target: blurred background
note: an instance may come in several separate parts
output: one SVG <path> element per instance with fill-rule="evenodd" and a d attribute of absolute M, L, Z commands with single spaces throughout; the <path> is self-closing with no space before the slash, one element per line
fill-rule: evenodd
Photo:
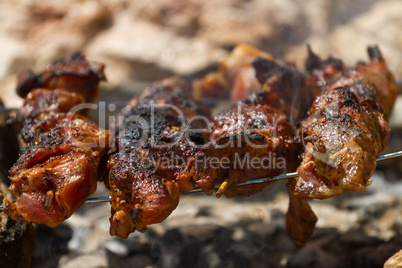
<path fill-rule="evenodd" d="M 359 60 L 368 61 L 367 46 L 378 44 L 391 70 L 402 79 L 402 1 L 398 0 L 270 0 L 161 0 L 111 1 L 1 0 L 0 5 L 0 99 L 8 109 L 18 107 L 23 101 L 15 94 L 16 74 L 28 68 L 40 72 L 48 62 L 67 56 L 76 51 L 81 51 L 91 60 L 105 63 L 107 82 L 101 84 L 101 101 L 126 101 L 152 82 L 175 74 L 190 79 L 200 77 L 217 68 L 220 61 L 239 43 L 251 44 L 279 58 L 294 62 L 302 72 L 307 54 L 306 44 L 310 44 L 314 52 L 324 58 L 332 55 L 353 66 Z M 325 201 L 312 201 L 312 206 L 319 219 L 315 233 L 305 248 L 298 247 L 287 235 L 285 229 L 285 214 L 288 202 L 284 183 L 276 183 L 254 197 L 241 199 L 218 199 L 201 195 L 183 196 L 180 206 L 165 222 L 150 227 L 146 234 L 134 233 L 126 241 L 108 235 L 110 204 L 85 205 L 65 223 L 54 229 L 37 225 L 32 267 L 289 267 L 381 267 L 388 258 L 402 248 L 402 167 L 400 159 L 380 164 L 373 180 L 374 184 L 364 193 L 350 193 Z M 400 94 L 391 121 L 393 133 L 387 152 L 402 150 L 402 107 Z M 97 196 L 104 196 L 107 192 L 98 192 Z"/>
<path fill-rule="evenodd" d="M 82 51 L 91 59 L 107 63 L 106 74 L 108 82 L 104 87 L 120 90 L 142 90 L 141 82 L 148 83 L 172 74 L 198 76 L 215 67 L 233 47 L 240 43 L 249 43 L 278 57 L 295 62 L 302 70 L 306 54 L 306 44 L 310 44 L 315 52 L 324 57 L 333 55 L 342 59 L 349 64 L 354 64 L 359 60 L 367 60 L 366 49 L 368 45 L 378 44 L 390 67 L 398 77 L 402 77 L 402 1 L 354 0 L 309 0 L 305 1 L 287 0 L 222 0 L 208 1 L 156 0 L 151 3 L 145 0 L 127 1 L 85 1 L 79 0 L 65 1 L 3 0 L 0 4 L 0 66 L 1 96 L 7 104 L 14 105 L 11 96 L 15 82 L 14 75 L 27 68 L 41 70 L 49 61 L 69 55 L 75 51 Z"/>

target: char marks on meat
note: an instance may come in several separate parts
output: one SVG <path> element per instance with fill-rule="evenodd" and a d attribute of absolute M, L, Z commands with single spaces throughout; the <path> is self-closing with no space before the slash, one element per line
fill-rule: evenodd
<path fill-rule="evenodd" d="M 96 189 L 96 182 L 98 178 L 98 167 L 100 160 L 106 153 L 108 149 L 110 136 L 109 131 L 99 129 L 97 125 L 85 118 L 71 114 L 62 114 L 71 116 L 64 117 L 57 123 L 53 122 L 54 126 L 39 135 L 24 148 L 19 158 L 10 171 L 10 177 L 11 183 L 10 190 L 16 197 L 16 203 L 7 203 L 5 212 L 12 218 L 37 223 L 45 224 L 52 227 L 56 226 L 70 216 Z"/>
<path fill-rule="evenodd" d="M 25 97 L 28 93 L 37 88 L 56 89 L 62 89 L 82 95 L 86 101 L 91 102 L 98 96 L 99 92 L 98 86 L 99 82 L 106 79 L 103 73 L 104 67 L 104 63 L 88 62 L 83 54 L 77 52 L 66 58 L 59 60 L 57 60 L 47 66 L 43 73 L 37 74 L 30 70 L 21 73 L 18 78 L 17 92 L 21 97 Z"/>
<path fill-rule="evenodd" d="M 302 246 L 312 234 L 317 218 L 306 199 L 332 197 L 347 191 L 364 190 L 376 166 L 376 157 L 386 145 L 391 134 L 387 121 L 397 94 L 395 79 L 388 69 L 378 47 L 368 47 L 369 63 L 360 63 L 354 68 L 347 68 L 341 60 L 332 57 L 322 60 L 308 47 L 308 57 L 305 64 L 306 75 L 297 71 L 294 64 L 278 59 L 251 46 L 241 44 L 220 65 L 219 70 L 193 83 L 194 91 L 180 78 L 167 78 L 150 86 L 139 96 L 132 98 L 117 116 L 109 131 L 103 130 L 85 117 L 85 111 L 74 113 L 78 105 L 94 99 L 98 93 L 98 82 L 104 79 L 103 64 L 87 62 L 84 56 L 79 53 L 50 64 L 40 75 L 29 71 L 20 76 L 17 91 L 25 99 L 24 104 L 13 116 L 9 123 L 17 127 L 27 145 L 10 171 L 10 191 L 16 195 L 16 202 L 6 202 L 5 211 L 10 217 L 28 222 L 41 223 L 54 227 L 70 216 L 96 189 L 97 180 L 103 180 L 110 191 L 111 203 L 110 234 L 125 238 L 136 230 L 144 232 L 148 225 L 163 221 L 178 205 L 180 193 L 189 192 L 197 186 L 210 195 L 219 187 L 216 196 L 249 196 L 262 190 L 270 182 L 238 186 L 250 180 L 273 177 L 297 169 L 299 177 L 288 182 L 289 204 L 286 227 L 291 237 Z M 193 94 L 200 99 L 231 97 L 232 106 L 211 118 L 209 110 L 192 98 Z"/>
<path fill-rule="evenodd" d="M 4 212 L 14 219 L 46 225 L 52 227 L 56 226 L 72 215 L 75 210 L 85 202 L 89 195 L 96 191 L 99 163 L 108 150 L 111 136 L 109 131 L 99 129 L 97 125 L 84 116 L 73 112 L 77 106 L 84 103 L 85 98 L 73 91 L 68 91 L 61 89 L 36 89 L 32 91 L 26 87 L 21 89 L 21 83 L 17 88 L 27 93 L 23 106 L 17 111 L 9 122 L 21 130 L 21 135 L 27 146 L 22 150 L 19 158 L 9 171 L 11 183 L 9 190 L 16 196 L 16 202 L 7 201 Z M 50 65 L 39 80 L 42 84 L 39 86 L 48 86 L 63 87 L 63 83 L 72 87 L 76 86 L 80 93 L 93 94 L 99 80 L 95 80 L 88 78 L 93 73 L 86 68 L 100 68 L 99 73 L 103 69 L 102 65 L 87 63 L 81 55 L 76 55 Z M 74 81 L 77 75 L 81 78 L 81 82 Z"/>
<path fill-rule="evenodd" d="M 46 129 L 41 129 L 52 122 L 56 117 L 69 112 L 75 107 L 84 103 L 84 98 L 76 93 L 58 89 L 53 90 L 43 89 L 35 89 L 27 95 L 21 108 L 17 110 L 13 116 L 7 123 L 14 125 L 16 128 L 21 130 L 21 137 L 27 143 L 33 140 L 37 134 L 42 132 Z M 47 121 L 47 124 L 43 123 Z"/>
<path fill-rule="evenodd" d="M 305 147 L 302 163 L 297 170 L 300 176 L 295 188 L 296 196 L 300 198 L 327 198 L 335 196 L 347 191 L 364 190 L 370 183 L 369 179 L 376 169 L 376 158 L 380 151 L 384 149 L 389 139 L 390 131 L 386 118 L 391 110 L 396 96 L 395 80 L 389 72 L 377 47 L 371 47 L 368 49 L 371 61 L 367 64 L 359 64 L 356 68 L 343 70 L 326 82 L 326 86 L 322 93 L 315 100 L 305 120 L 301 122 L 298 134 Z"/>
<path fill-rule="evenodd" d="M 224 188 L 223 193 L 227 196 L 248 196 L 262 190 L 266 184 L 236 188 L 235 186 L 253 179 L 267 177 L 273 177 L 288 171 L 288 164 L 295 161 L 298 145 L 293 138 L 294 133 L 284 114 L 277 110 L 268 106 L 257 106 L 239 103 L 238 105 L 215 116 L 212 121 L 212 129 L 210 140 L 196 155 L 189 163 L 189 169 L 198 186 L 210 195 L 218 184 L 222 184 Z"/>
<path fill-rule="evenodd" d="M 199 128 L 205 125 L 205 120 L 191 120 L 197 117 L 209 118 L 209 113 L 191 98 L 189 87 L 181 80 L 177 78 L 168 78 L 153 85 L 144 91 L 142 95 L 133 98 L 117 117 L 114 124 L 115 140 L 112 155 L 108 162 L 109 176 L 106 183 L 111 190 L 112 210 L 110 234 L 125 238 L 134 230 L 145 231 L 147 225 L 162 221 L 175 209 L 178 203 L 180 192 L 187 192 L 192 190 L 195 184 L 187 170 L 187 161 L 198 151 L 198 147 L 204 144 L 207 136 Z"/>

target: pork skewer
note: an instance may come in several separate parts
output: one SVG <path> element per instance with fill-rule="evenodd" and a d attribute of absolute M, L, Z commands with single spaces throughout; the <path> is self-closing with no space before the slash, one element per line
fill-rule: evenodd
<path fill-rule="evenodd" d="M 13 114 L 9 122 L 21 131 L 21 137 L 28 145 L 22 149 L 20 157 L 9 171 L 11 183 L 9 190 L 17 197 L 15 202 L 7 201 L 5 207 L 5 213 L 15 220 L 44 224 L 51 227 L 55 227 L 71 215 L 96 189 L 97 184 L 99 163 L 108 150 L 110 137 L 110 132 L 100 128 L 83 115 L 71 112 L 97 94 L 99 78 L 103 76 L 103 64 L 89 64 L 82 55 L 76 54 L 71 57 L 51 64 L 41 76 L 31 73 L 22 80 L 17 87 L 21 96 L 26 94 L 23 106 Z M 51 89 L 35 88 L 38 86 L 47 86 Z M 93 71 L 93 66 L 97 66 L 97 75 Z M 84 97 L 73 90 L 85 93 Z M 87 78 L 92 83 L 84 83 Z M 50 79 L 41 79 L 45 77 Z"/>
<path fill-rule="evenodd" d="M 263 173 L 252 174 L 252 170 L 240 171 L 236 176 L 222 177 L 217 175 L 205 177 L 206 184 L 202 185 L 202 180 L 193 179 L 194 174 L 189 173 L 186 165 L 198 149 L 197 144 L 204 145 L 209 136 L 191 131 L 187 133 L 192 145 L 184 140 L 180 140 L 180 135 L 186 132 L 178 122 L 178 117 L 168 109 L 157 109 L 156 116 L 161 120 L 156 124 L 150 121 L 146 122 L 157 129 L 155 133 L 151 132 L 146 133 L 144 141 L 138 127 L 138 122 L 125 120 L 126 116 L 134 115 L 147 118 L 153 108 L 150 102 L 163 105 L 170 104 L 178 105 L 184 113 L 185 120 L 202 113 L 202 109 L 196 107 L 181 89 L 180 81 L 166 80 L 144 92 L 140 97 L 134 98 L 123 112 L 123 122 L 124 126 L 133 125 L 129 129 L 116 132 L 116 140 L 108 166 L 110 172 L 106 184 L 111 190 L 111 199 L 105 198 L 97 199 L 102 202 L 112 200 L 111 233 L 124 238 L 134 230 L 145 231 L 146 225 L 159 222 L 168 216 L 177 205 L 180 192 L 191 192 L 196 183 L 208 193 L 216 190 L 215 185 L 221 183 L 216 195 L 235 193 L 249 195 L 255 192 L 247 189 L 262 189 L 264 185 L 277 180 L 297 177 L 298 173 L 292 173 L 272 178 L 254 180 L 244 183 L 248 179 L 263 176 L 273 176 L 278 173 L 267 174 Z M 311 100 L 317 90 L 314 86 L 318 81 L 325 86 L 329 79 L 345 71 L 344 66 L 335 60 L 321 61 L 316 59 L 310 50 L 310 59 L 307 69 L 314 74 L 304 80 L 289 64 L 274 60 L 270 56 L 260 55 L 257 49 L 247 56 L 247 66 L 243 66 L 242 60 L 238 66 L 242 71 L 233 73 L 234 76 L 241 73 L 232 86 L 237 90 L 234 99 L 243 94 L 242 88 L 246 88 L 247 95 L 262 86 L 262 92 L 257 92 L 255 98 L 243 101 L 240 115 L 247 116 L 254 113 L 258 115 L 250 121 L 257 126 L 262 126 L 264 122 L 256 120 L 270 114 L 293 116 L 293 127 L 305 112 L 303 107 L 289 108 L 289 102 L 286 98 L 300 83 L 310 90 L 306 97 Z M 31 167 L 30 156 L 37 160 L 37 151 L 40 146 L 59 141 L 57 137 L 63 134 L 63 130 L 66 126 L 74 132 L 71 136 L 76 136 L 85 123 L 90 130 L 91 126 L 81 115 L 69 115 L 60 110 L 47 113 L 45 109 L 30 119 L 22 113 L 19 122 L 26 121 L 23 132 L 31 134 L 22 136 L 33 153 L 25 155 L 10 172 L 23 172 Z M 90 149 L 74 145 L 77 140 L 72 139 L 71 144 L 61 142 L 56 146 L 47 148 L 50 157 L 55 157 L 48 163 L 43 163 L 26 176 L 38 174 L 53 179 L 53 173 L 43 172 L 55 167 L 64 166 L 58 173 L 74 173 L 59 154 L 63 155 L 67 154 L 78 161 L 77 167 L 89 167 L 90 178 L 97 178 L 95 171 L 100 158 L 105 152 L 99 148 L 95 140 Z M 303 196 L 294 196 L 296 186 L 292 180 L 288 188 L 291 199 L 288 217 L 290 229 L 306 217 L 311 221 L 301 229 L 313 230 L 316 219 Z M 217 117 L 215 131 L 218 138 L 233 134 L 231 130 L 227 133 L 221 130 L 230 125 L 230 112 Z M 168 152 L 172 152 L 185 157 L 180 164 L 163 167 L 156 162 Z M 366 68 L 359 67 L 362 72 L 379 69 L 384 72 L 382 58 L 375 50 L 369 56 L 376 61 Z M 62 86 L 66 80 L 57 76 L 47 84 L 46 79 L 23 80 L 26 86 L 37 83 L 50 86 L 54 83 Z M 55 193 L 46 189 L 45 196 L 40 197 L 45 209 L 49 209 L 54 199 Z M 255 133 L 247 133 L 247 137 L 256 136 L 255 141 L 268 140 L 274 136 L 259 131 Z M 292 236 L 302 244 L 309 235 L 310 231 L 305 233 L 292 229 Z M 385 117 L 389 114 L 391 101 L 386 97 L 379 100 L 385 109 Z M 168 145 L 168 150 L 153 149 L 149 144 Z M 251 72 L 254 76 L 252 86 L 247 88 L 247 78 Z M 95 136 L 107 138 L 108 134 L 99 130 L 94 130 Z M 288 123 L 280 125 L 285 131 L 293 139 L 293 134 L 285 129 L 291 129 Z M 387 134 L 386 126 L 383 131 L 381 145 L 385 146 Z M 346 91 L 341 94 L 334 99 L 351 98 Z M 356 99 L 354 103 L 363 102 L 373 105 L 370 99 Z M 179 147 L 175 147 L 168 143 L 179 137 Z M 277 105 L 278 112 L 261 106 L 265 105 Z M 297 150 L 281 150 L 286 157 Z M 381 91 L 384 89 L 382 79 L 376 81 Z M 253 148 L 240 148 L 240 153 L 249 152 Z M 46 139 L 40 131 L 44 131 L 52 138 Z M 385 71 L 382 75 L 390 79 L 391 75 Z M 287 84 L 290 76 L 296 83 Z M 340 80 L 339 85 L 343 86 L 349 82 Z M 73 209 L 67 212 L 63 217 L 71 215 Z M 86 198 L 84 194 L 80 199 L 82 204 Z M 215 152 L 207 148 L 203 152 Z M 257 151 L 256 157 L 265 151 Z M 62 217 L 56 216 L 51 222 Z M 250 58 L 260 56 L 255 61 Z M 230 67 L 224 70 L 231 73 Z M 37 91 L 30 92 L 33 97 Z M 90 188 L 85 194 L 93 192 Z M 20 189 L 11 189 L 17 193 Z M 89 134 L 89 141 L 94 138 Z M 242 124 L 234 127 L 242 128 Z M 60 93 L 54 89 L 54 94 Z M 74 130 L 77 124 L 81 126 Z M 84 160 L 79 160 L 81 155 Z M 25 178 L 23 173 L 20 178 Z M 276 99 L 280 101 L 271 102 Z"/>

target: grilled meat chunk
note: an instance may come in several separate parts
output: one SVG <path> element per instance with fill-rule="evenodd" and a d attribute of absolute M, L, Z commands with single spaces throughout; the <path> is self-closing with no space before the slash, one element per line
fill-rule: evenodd
<path fill-rule="evenodd" d="M 297 168 L 300 177 L 295 188 L 297 198 L 327 198 L 338 195 L 346 191 L 363 190 L 370 184 L 369 180 L 376 167 L 376 158 L 379 152 L 385 148 L 390 136 L 390 130 L 386 119 L 391 111 L 396 95 L 395 80 L 387 68 L 383 58 L 377 47 L 370 47 L 368 50 L 371 61 L 367 64 L 360 63 L 356 68 L 343 69 L 327 81 L 326 88 L 317 98 L 313 104 L 306 119 L 301 122 L 298 134 L 305 147 L 302 164 Z"/>
<path fill-rule="evenodd" d="M 5 211 L 10 217 L 28 222 L 44 224 L 54 228 L 71 215 L 78 207 L 84 203 L 88 196 L 95 191 L 98 174 L 98 167 L 101 157 L 107 153 L 110 138 L 109 131 L 100 130 L 95 123 L 86 121 L 81 118 L 76 118 L 71 120 L 62 120 L 53 128 L 41 134 L 24 148 L 20 157 L 11 169 L 10 174 L 11 185 L 10 190 L 16 197 L 16 203 L 7 202 Z"/>
<path fill-rule="evenodd" d="M 378 98 L 378 102 L 384 110 L 384 114 L 386 118 L 390 115 L 398 93 L 395 76 L 392 73 L 388 68 L 384 59 L 378 47 L 376 46 L 370 46 L 367 51 L 370 59 L 370 62 L 366 64 L 361 64 L 356 67 L 357 71 L 363 75 L 361 76 L 366 76 L 367 81 L 370 81 L 380 92 Z"/>
<path fill-rule="evenodd" d="M 109 144 L 110 136 L 109 131 L 102 130 L 93 122 L 80 118 L 76 118 L 72 120 L 63 120 L 53 128 L 48 131 L 41 134 L 24 148 L 22 150 L 20 157 L 10 170 L 10 175 L 12 176 L 16 175 L 23 170 L 42 163 L 51 157 L 67 153 L 73 150 L 78 151 L 84 150 L 85 152 L 89 149 L 93 151 L 98 152 L 103 155 L 107 152 Z"/>
<path fill-rule="evenodd" d="M 250 195 L 262 190 L 265 185 L 249 186 L 243 189 L 234 186 L 256 178 L 270 177 L 285 173 L 288 169 L 288 164 L 293 162 L 298 147 L 293 138 L 294 131 L 282 113 L 267 106 L 256 106 L 239 103 L 237 106 L 214 117 L 212 125 L 211 139 L 196 155 L 189 163 L 189 169 L 198 186 L 208 194 L 212 193 L 217 184 L 222 184 L 217 196 L 223 193 L 227 196 L 243 196 Z"/>
<path fill-rule="evenodd" d="M 44 224 L 50 227 L 55 227 L 69 217 L 79 207 L 85 202 L 88 196 L 96 191 L 96 183 L 99 158 L 99 154 L 94 152 L 70 151 L 68 153 L 54 156 L 47 159 L 38 164 L 22 170 L 10 176 L 11 184 L 9 189 L 17 198 L 15 203 L 7 202 L 5 208 L 5 213 L 15 220 Z"/>
<path fill-rule="evenodd" d="M 349 68 L 335 76 L 330 80 L 328 82 L 327 88 L 343 87 L 351 84 L 355 84 L 351 88 L 359 99 L 363 106 L 364 105 L 372 106 L 384 114 L 385 118 L 388 118 L 390 114 L 397 96 L 397 89 L 395 77 L 393 75 L 388 69 L 384 59 L 377 46 L 367 48 L 370 59 L 370 63 L 360 63 L 354 68 Z"/>
<path fill-rule="evenodd" d="M 262 86 L 261 89 L 242 101 L 262 105 L 267 105 L 277 109 L 284 113 L 294 128 L 304 118 L 316 97 L 324 90 L 327 83 L 331 78 L 341 73 L 346 69 L 340 60 L 330 57 L 326 60 L 322 60 L 312 52 L 310 46 L 308 46 L 308 56 L 305 63 L 306 69 L 308 73 L 304 75 L 297 71 L 294 65 L 290 63 L 277 60 L 269 60 L 258 56 L 252 63 L 255 69 L 256 77 Z"/>
<path fill-rule="evenodd" d="M 36 88 L 59 89 L 77 93 L 83 96 L 86 101 L 91 102 L 97 97 L 99 92 L 98 85 L 99 81 L 105 80 L 105 77 L 103 73 L 104 68 L 104 64 L 93 62 L 88 62 L 82 53 L 75 53 L 64 59 L 56 61 L 48 65 L 44 71 L 40 74 L 37 74 L 30 70 L 21 73 L 18 78 L 17 92 L 21 97 L 25 97 L 29 92 Z"/>
<path fill-rule="evenodd" d="M 255 68 L 256 76 L 261 85 L 261 89 L 257 92 L 257 91 L 242 102 L 252 102 L 256 104 L 265 105 L 269 106 L 278 110 L 285 114 L 292 125 L 295 126 L 304 117 L 314 98 L 318 91 L 317 87 L 309 86 L 305 84 L 305 79 L 303 75 L 297 71 L 293 65 L 272 60 L 268 60 L 259 57 L 254 60 L 252 64 Z"/>
<path fill-rule="evenodd" d="M 256 105 L 268 105 L 284 113 L 294 128 L 303 119 L 315 98 L 321 91 L 326 80 L 342 70 L 343 65 L 340 61 L 333 58 L 323 61 L 318 58 L 308 46 L 309 56 L 306 61 L 306 67 L 308 70 L 308 74 L 304 75 L 297 71 L 294 64 L 279 59 L 275 59 L 269 54 L 247 45 L 242 44 L 237 46 L 227 58 L 221 64 L 218 72 L 209 74 L 201 80 L 195 82 L 195 94 L 197 98 L 223 97 L 229 93 L 233 104 L 239 101 Z"/>
<path fill-rule="evenodd" d="M 129 113 L 126 113 L 123 121 L 122 119 L 120 129 L 116 135 L 114 152 L 121 152 L 127 150 L 136 150 L 138 154 L 148 158 L 158 166 L 159 172 L 163 172 L 164 177 L 177 180 L 182 187 L 181 191 L 188 191 L 194 189 L 194 182 L 189 179 L 189 175 L 186 166 L 188 159 L 193 156 L 198 151 L 198 147 L 205 143 L 203 134 L 191 128 L 186 128 L 186 122 L 179 118 L 179 114 L 173 108 L 158 108 L 151 106 L 145 105 L 136 108 Z"/>
<path fill-rule="evenodd" d="M 143 91 L 138 99 L 134 97 L 134 102 L 129 106 L 134 107 L 141 105 L 147 105 L 152 104 L 158 107 L 162 107 L 166 108 L 169 107 L 173 109 L 178 113 L 178 117 L 187 120 L 190 126 L 200 128 L 206 128 L 206 119 L 210 119 L 210 112 L 208 108 L 193 99 L 191 89 L 188 84 L 181 79 L 176 77 L 171 77 L 155 83 Z M 134 103 L 138 100 L 138 104 Z"/>
<path fill-rule="evenodd" d="M 73 113 L 77 106 L 84 103 L 84 99 L 80 94 L 59 89 L 50 90 L 46 89 L 37 89 L 28 93 L 24 101 L 24 105 L 18 110 L 9 123 L 13 124 L 21 129 L 21 135 L 27 144 L 22 150 L 19 158 L 9 171 L 11 183 L 10 190 L 16 197 L 16 203 L 7 202 L 5 211 L 10 217 L 28 222 L 39 223 L 55 227 L 71 215 L 95 190 L 98 177 L 98 167 L 101 159 L 109 149 L 110 132 L 99 129 L 97 125 L 84 116 Z"/>
<path fill-rule="evenodd" d="M 302 163 L 298 169 L 299 177 L 295 190 L 297 198 L 327 198 L 335 196 L 347 191 L 363 190 L 370 184 L 369 179 L 374 172 L 376 165 L 376 156 L 383 149 L 389 138 L 389 127 L 382 114 L 370 107 L 360 105 L 357 96 L 345 86 L 326 91 L 318 97 L 311 110 L 309 116 L 301 123 L 299 134 L 306 145 Z"/>
<path fill-rule="evenodd" d="M 321 89 L 325 89 L 327 83 L 335 76 L 340 75 L 348 69 L 341 60 L 337 59 L 330 55 L 326 60 L 322 60 L 319 56 L 314 53 L 309 45 L 307 46 L 308 52 L 308 56 L 305 63 L 305 67 L 308 73 L 307 80 L 308 82 L 305 84 L 315 85 L 321 88 Z"/>
<path fill-rule="evenodd" d="M 144 232 L 148 225 L 163 221 L 178 205 L 180 192 L 179 187 L 174 180 L 162 177 L 158 174 L 158 168 L 153 162 L 146 158 L 139 156 L 134 150 L 117 153 L 109 159 L 108 166 L 110 170 L 109 179 L 112 213 L 110 220 L 111 225 L 110 230 L 110 235 L 116 235 L 122 238 L 127 238 L 129 234 L 136 230 Z"/>
<path fill-rule="evenodd" d="M 117 117 L 114 125 L 115 139 L 111 157 L 108 162 L 109 176 L 106 183 L 111 192 L 112 210 L 110 234 L 125 238 L 134 230 L 145 231 L 147 225 L 159 222 L 168 217 L 178 203 L 180 192 L 192 191 L 195 184 L 187 170 L 187 162 L 198 150 L 199 144 L 203 146 L 206 135 L 194 127 L 201 127 L 201 124 L 191 119 L 202 116 L 209 116 L 197 103 L 190 98 L 189 89 L 182 81 L 176 78 L 169 78 L 153 85 L 144 91 L 141 96 L 133 98 Z M 206 121 L 200 121 L 204 126 Z"/>

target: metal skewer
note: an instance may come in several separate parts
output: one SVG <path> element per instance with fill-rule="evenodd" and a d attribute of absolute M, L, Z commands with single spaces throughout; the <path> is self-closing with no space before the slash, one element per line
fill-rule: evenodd
<path fill-rule="evenodd" d="M 298 177 L 298 173 L 296 172 L 291 172 L 293 173 L 289 173 L 280 175 L 274 177 L 266 178 L 254 179 L 242 184 L 236 185 L 236 187 L 240 187 L 248 185 L 254 185 L 262 183 L 272 182 L 276 181 L 289 179 Z M 400 152 L 396 152 L 387 154 L 380 156 L 376 159 L 377 162 L 381 162 L 387 160 L 393 159 L 395 158 L 402 157 L 402 151 L 398 151 Z M 87 204 L 91 204 L 108 202 L 112 201 L 110 197 L 99 197 L 95 198 L 90 198 L 84 203 Z M 197 188 L 188 193 L 195 193 L 202 192 L 202 189 L 198 188 Z M 0 210 L 4 210 L 4 206 L 0 206 Z"/>

